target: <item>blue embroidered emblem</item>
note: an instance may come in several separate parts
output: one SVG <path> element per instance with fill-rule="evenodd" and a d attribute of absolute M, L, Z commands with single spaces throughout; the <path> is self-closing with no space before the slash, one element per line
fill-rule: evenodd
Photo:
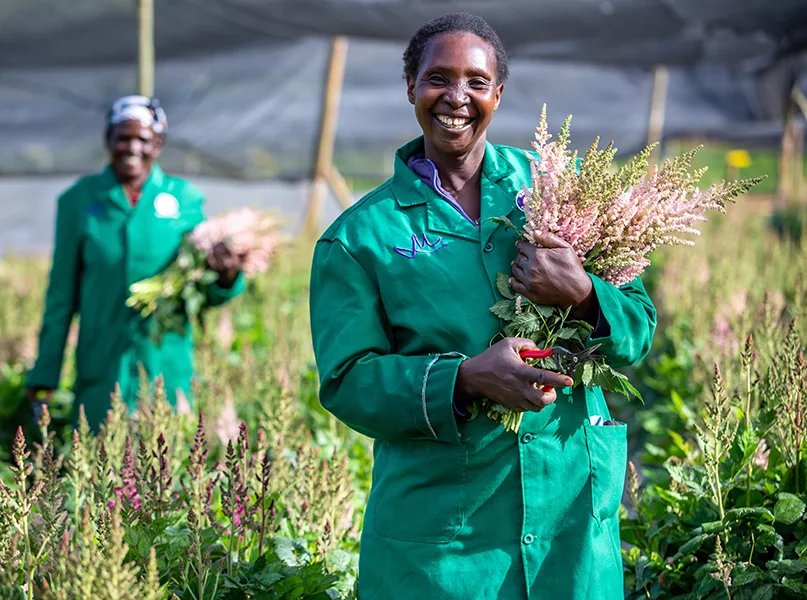
<path fill-rule="evenodd" d="M 525 207 L 524 202 L 526 195 L 526 190 L 522 188 L 516 195 L 515 201 L 517 208 L 523 212 L 525 211 Z"/>
<path fill-rule="evenodd" d="M 420 253 L 425 254 L 431 254 L 448 245 L 448 243 L 443 241 L 443 237 L 439 237 L 434 241 L 429 241 L 425 233 L 420 241 L 417 235 L 412 235 L 411 240 L 411 248 L 401 247 L 395 247 L 394 251 L 398 254 L 408 259 L 414 259 L 416 255 Z"/>
<path fill-rule="evenodd" d="M 85 213 L 91 216 L 99 216 L 105 214 L 105 208 L 100 201 L 96 201 L 85 207 Z"/>

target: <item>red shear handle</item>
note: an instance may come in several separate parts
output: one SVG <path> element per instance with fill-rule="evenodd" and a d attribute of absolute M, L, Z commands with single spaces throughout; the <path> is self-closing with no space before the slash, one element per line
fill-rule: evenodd
<path fill-rule="evenodd" d="M 546 349 L 526 350 L 520 352 L 520 356 L 522 359 L 539 358 L 547 358 L 553 355 L 553 351 L 550 347 L 550 349 Z M 542 392 L 549 392 L 553 390 L 553 386 L 549 386 L 547 385 L 540 388 Z"/>
<path fill-rule="evenodd" d="M 522 359 L 537 358 L 547 358 L 553 356 L 553 351 L 550 347 L 549 349 L 524 350 L 520 352 L 520 356 Z"/>

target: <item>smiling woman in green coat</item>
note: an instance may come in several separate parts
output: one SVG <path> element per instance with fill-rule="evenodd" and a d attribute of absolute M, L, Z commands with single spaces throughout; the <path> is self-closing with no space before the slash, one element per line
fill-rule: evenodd
<path fill-rule="evenodd" d="M 516 235 L 489 219 L 504 215 L 523 225 L 518 195 L 530 181 L 529 161 L 522 150 L 486 143 L 486 130 L 498 106 L 508 73 L 507 56 L 497 35 L 484 20 L 472 15 L 454 14 L 429 22 L 414 35 L 403 58 L 407 92 L 423 134 L 397 151 L 393 177 L 347 210 L 323 235 L 316 246 L 311 283 L 311 320 L 323 406 L 352 428 L 375 439 L 373 481 L 364 521 L 359 570 L 360 600 L 521 600 L 609 600 L 623 597 L 618 515 L 627 458 L 625 425 L 594 425 L 611 419 L 601 389 L 572 388 L 569 377 L 529 367 L 518 357 L 521 350 L 535 348 L 531 341 L 509 338 L 488 346 L 503 325 L 488 309 L 497 300 L 496 273 L 511 272 L 513 289 L 537 303 L 571 307 L 575 316 L 596 326 L 590 339 L 616 368 L 634 364 L 648 352 L 655 328 L 655 310 L 639 279 L 618 289 L 585 272 L 572 249 L 552 235 L 541 240 L 543 249 L 516 243 Z M 467 402 L 485 397 L 525 414 L 518 437 L 484 416 L 467 419 Z"/>
<path fill-rule="evenodd" d="M 74 423 L 79 405 L 83 405 L 90 425 L 96 431 L 105 418 L 116 382 L 130 410 L 136 406 L 140 364 L 151 379 L 162 374 L 169 402 L 175 404 L 178 390 L 191 400 L 190 382 L 193 371 L 191 334 L 166 333 L 158 346 L 149 337 L 151 322 L 125 306 L 130 284 L 158 273 L 172 262 L 184 235 L 204 219 L 202 193 L 190 183 L 165 174 L 156 162 L 162 148 L 167 121 L 157 99 L 129 95 L 116 101 L 109 111 L 106 138 L 110 164 L 100 173 L 82 177 L 58 199 L 53 258 L 40 337 L 38 359 L 27 376 L 27 388 L 35 409 L 48 401 L 59 382 L 67 334 L 74 314 L 80 317 L 76 364 Z M 223 245 L 216 248 L 209 266 L 219 273 L 219 281 L 211 286 L 208 304 L 219 305 L 243 291 L 243 276 L 235 270 L 229 250 Z"/>

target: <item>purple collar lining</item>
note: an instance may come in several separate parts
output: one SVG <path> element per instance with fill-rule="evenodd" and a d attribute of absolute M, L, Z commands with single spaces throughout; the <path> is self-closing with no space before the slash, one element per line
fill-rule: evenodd
<path fill-rule="evenodd" d="M 425 183 L 441 197 L 448 202 L 469 222 L 473 225 L 478 228 L 479 226 L 478 222 L 470 218 L 458 202 L 442 187 L 436 165 L 422 154 L 413 154 L 407 161 L 407 166 Z"/>

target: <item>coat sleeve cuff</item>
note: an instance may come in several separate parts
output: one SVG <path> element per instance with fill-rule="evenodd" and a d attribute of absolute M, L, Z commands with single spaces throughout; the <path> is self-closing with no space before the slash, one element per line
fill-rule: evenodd
<path fill-rule="evenodd" d="M 217 306 L 225 303 L 244 292 L 245 288 L 245 278 L 243 273 L 239 273 L 231 287 L 227 288 L 221 287 L 215 282 L 208 286 L 208 301 L 211 306 Z"/>
<path fill-rule="evenodd" d="M 43 372 L 41 368 L 34 367 L 28 371 L 25 380 L 25 388 L 57 389 L 59 384 L 59 374 L 52 374 Z"/>
<path fill-rule="evenodd" d="M 425 369 L 421 393 L 421 401 L 422 417 L 426 430 L 437 440 L 450 443 L 459 443 L 460 439 L 455 413 L 454 396 L 454 389 L 460 364 L 469 357 L 457 352 L 432 355 Z"/>
<path fill-rule="evenodd" d="M 598 344 L 603 344 L 607 342 L 611 335 L 611 326 L 607 316 L 609 310 L 614 310 L 614 302 L 611 296 L 615 288 L 594 275 L 589 275 L 592 281 L 597 298 L 598 306 L 598 315 L 596 324 L 594 329 L 590 334 L 586 345 L 589 347 Z"/>

